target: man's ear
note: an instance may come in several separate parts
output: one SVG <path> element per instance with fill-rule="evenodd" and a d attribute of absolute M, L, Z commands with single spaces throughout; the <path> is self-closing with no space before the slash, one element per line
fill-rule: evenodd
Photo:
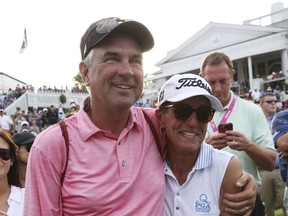
<path fill-rule="evenodd" d="M 82 61 L 79 63 L 79 68 L 81 76 L 86 86 L 89 86 L 90 84 L 89 75 L 88 77 L 89 73 L 89 70 L 85 63 Z"/>
<path fill-rule="evenodd" d="M 236 72 L 234 68 L 232 71 L 231 77 L 232 75 L 232 79 L 233 79 Z"/>
<path fill-rule="evenodd" d="M 164 128 L 163 118 L 160 110 L 158 108 L 156 111 L 156 115 L 159 122 L 160 127 L 163 128 Z"/>

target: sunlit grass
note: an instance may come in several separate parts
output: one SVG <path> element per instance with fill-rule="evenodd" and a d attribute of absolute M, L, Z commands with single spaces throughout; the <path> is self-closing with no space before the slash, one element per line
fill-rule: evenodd
<path fill-rule="evenodd" d="M 283 216 L 283 212 L 282 209 L 277 209 L 279 210 L 275 210 L 275 216 Z"/>

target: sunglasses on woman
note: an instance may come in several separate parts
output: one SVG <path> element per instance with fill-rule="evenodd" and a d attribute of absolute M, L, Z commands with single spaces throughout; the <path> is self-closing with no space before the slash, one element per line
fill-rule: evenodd
<path fill-rule="evenodd" d="M 7 161 L 12 158 L 10 157 L 12 156 L 10 151 L 11 150 L 7 149 L 0 148 L 0 158 L 5 161 Z"/>
<path fill-rule="evenodd" d="M 183 121 L 187 120 L 192 114 L 194 111 L 196 114 L 197 118 L 200 123 L 207 123 L 211 121 L 214 115 L 215 111 L 213 108 L 203 105 L 200 106 L 196 109 L 192 108 L 190 105 L 183 103 L 177 103 L 175 104 L 171 104 L 160 108 L 173 108 L 175 118 L 178 120 Z"/>

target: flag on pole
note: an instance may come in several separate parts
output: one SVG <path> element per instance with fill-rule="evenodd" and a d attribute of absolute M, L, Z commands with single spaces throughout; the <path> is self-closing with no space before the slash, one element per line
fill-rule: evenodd
<path fill-rule="evenodd" d="M 22 45 L 20 50 L 20 54 L 22 54 L 27 47 L 28 46 L 27 35 L 26 30 L 26 26 L 24 30 L 24 35 Z"/>

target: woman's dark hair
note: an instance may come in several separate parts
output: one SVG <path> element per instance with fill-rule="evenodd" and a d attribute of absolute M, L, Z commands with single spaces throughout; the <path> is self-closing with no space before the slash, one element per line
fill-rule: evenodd
<path fill-rule="evenodd" d="M 18 154 L 17 156 L 18 149 L 17 145 L 13 142 L 11 134 L 7 131 L 3 130 L 0 130 L 0 137 L 6 141 L 6 142 L 9 146 L 10 153 L 11 155 L 11 159 L 13 162 L 13 163 L 8 173 L 8 183 L 10 186 L 12 185 L 20 187 L 22 187 L 20 183 L 18 172 Z"/>

